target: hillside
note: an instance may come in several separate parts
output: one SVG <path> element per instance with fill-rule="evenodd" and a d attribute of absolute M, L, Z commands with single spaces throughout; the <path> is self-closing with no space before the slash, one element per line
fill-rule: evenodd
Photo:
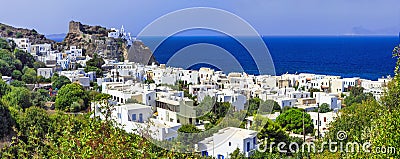
<path fill-rule="evenodd" d="M 38 33 L 36 30 L 32 29 L 33 30 L 21 28 L 17 28 L 4 24 L 0 23 L 0 37 L 5 37 L 20 38 L 24 37 L 29 38 L 29 39 L 32 43 L 33 44 L 38 44 L 45 43 L 54 44 L 55 42 L 55 41 L 48 39 L 43 35 Z"/>
<path fill-rule="evenodd" d="M 108 37 L 108 33 L 112 31 L 104 27 L 99 26 L 95 26 L 85 25 L 79 22 L 71 21 L 69 24 L 69 31 L 63 41 L 57 44 L 59 49 L 67 49 L 71 46 L 77 46 L 80 48 L 82 48 L 85 54 L 90 55 L 94 54 L 94 53 L 102 55 L 108 58 L 127 59 L 131 61 L 137 62 L 145 64 L 151 64 L 152 62 L 156 62 L 154 56 L 151 56 L 150 60 L 140 60 L 142 59 L 147 59 L 142 57 L 148 57 L 152 54 L 150 50 L 143 43 L 139 42 L 134 42 L 133 46 L 135 51 L 132 53 L 135 55 L 129 55 L 129 50 L 130 48 L 126 45 L 126 41 L 124 39 Z"/>

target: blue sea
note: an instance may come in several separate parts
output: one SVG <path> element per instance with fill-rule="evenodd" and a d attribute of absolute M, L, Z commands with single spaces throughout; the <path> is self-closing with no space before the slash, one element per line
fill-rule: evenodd
<path fill-rule="evenodd" d="M 339 75 L 343 77 L 359 77 L 374 80 L 383 76 L 393 75 L 396 59 L 392 58 L 391 50 L 399 43 L 399 37 L 395 36 L 267 36 L 262 38 L 267 47 L 272 58 L 275 69 L 276 75 L 280 75 L 286 73 L 310 73 L 332 75 Z M 168 38 L 155 50 L 154 54 L 158 62 L 165 63 L 177 52 L 182 49 L 193 44 L 206 43 L 215 45 L 220 47 L 231 53 L 240 64 L 246 73 L 257 75 L 260 73 L 257 68 L 255 62 L 244 47 L 233 38 L 226 36 L 174 36 Z M 197 69 L 204 66 L 219 69 L 213 65 L 208 63 L 200 63 L 188 67 L 191 69 Z M 232 61 L 221 59 L 220 64 L 232 62 Z M 218 57 L 207 55 L 207 58 L 213 59 Z M 192 56 L 188 54 L 187 59 L 194 58 L 198 58 Z M 152 39 L 151 38 L 142 40 L 145 43 Z"/>

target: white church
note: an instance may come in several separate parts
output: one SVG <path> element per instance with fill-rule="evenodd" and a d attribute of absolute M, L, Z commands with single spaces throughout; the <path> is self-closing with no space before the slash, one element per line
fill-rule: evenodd
<path fill-rule="evenodd" d="M 125 32 L 125 31 L 123 24 L 120 30 L 119 30 L 115 28 L 111 28 L 111 32 L 108 33 L 108 37 L 117 38 L 121 38 L 127 40 L 127 46 L 132 45 L 133 41 L 134 41 L 137 39 L 133 37 L 132 38 L 131 33 L 129 33 Z"/>

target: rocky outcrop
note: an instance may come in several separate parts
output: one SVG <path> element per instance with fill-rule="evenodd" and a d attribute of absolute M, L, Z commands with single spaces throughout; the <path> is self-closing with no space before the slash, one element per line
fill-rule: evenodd
<path fill-rule="evenodd" d="M 124 54 L 125 59 L 127 59 L 132 62 L 140 63 L 142 64 L 149 65 L 153 63 L 158 64 L 151 50 L 146 46 L 145 46 L 143 42 L 139 41 L 135 41 L 131 47 L 130 48 L 128 54 Z"/>
<path fill-rule="evenodd" d="M 4 24 L 0 23 L 0 37 L 22 38 L 29 38 L 32 44 L 41 44 L 45 43 L 52 44 L 56 43 L 55 41 L 48 39 L 43 35 L 38 33 L 36 30 L 32 29 L 33 30 L 21 28 L 17 28 Z"/>
<path fill-rule="evenodd" d="M 130 61 L 144 64 L 148 64 L 157 63 L 157 62 L 151 51 L 143 42 L 139 41 L 133 42 L 132 46 L 128 47 L 125 40 L 119 38 L 115 39 L 115 38 L 108 37 L 108 32 L 112 31 L 108 29 L 100 26 L 94 26 L 84 25 L 79 22 L 71 21 L 69 24 L 69 31 L 64 41 L 59 44 L 64 48 L 62 49 L 67 49 L 71 46 L 77 46 L 83 49 L 86 54 L 91 55 L 94 53 L 102 55 L 109 58 L 125 59 Z"/>
<path fill-rule="evenodd" d="M 80 34 L 82 34 L 82 24 L 80 22 L 70 21 L 69 26 L 69 33 Z"/>
<path fill-rule="evenodd" d="M 79 22 L 71 21 L 69 24 L 69 31 L 66 36 L 62 42 L 58 43 L 58 48 L 61 48 L 63 50 L 67 49 L 71 46 L 76 46 L 79 48 L 83 49 L 85 54 L 91 55 L 95 53 L 99 54 L 103 54 L 106 56 L 112 56 L 109 58 L 118 58 L 123 55 L 124 51 L 128 49 L 122 49 L 125 42 L 120 39 L 108 38 L 108 32 L 110 31 L 103 27 L 99 26 L 94 26 L 84 25 Z"/>
<path fill-rule="evenodd" d="M 79 22 L 71 21 L 69 24 L 69 30 L 66 36 L 62 42 L 57 43 L 54 41 L 46 38 L 45 36 L 38 33 L 33 29 L 31 30 L 27 29 L 17 28 L 0 23 L 0 37 L 29 38 L 32 44 L 45 44 L 43 43 L 53 44 L 53 49 L 57 49 L 60 51 L 66 50 L 70 48 L 70 46 L 76 46 L 82 49 L 85 54 L 90 55 L 94 54 L 94 53 L 102 55 L 107 58 L 126 59 L 130 61 L 145 64 L 149 64 L 156 63 L 158 64 L 150 49 L 141 41 L 135 41 L 130 47 L 126 45 L 126 41 L 120 38 L 115 39 L 115 38 L 108 37 L 108 32 L 112 31 L 104 27 L 98 26 L 94 26 L 84 25 Z"/>

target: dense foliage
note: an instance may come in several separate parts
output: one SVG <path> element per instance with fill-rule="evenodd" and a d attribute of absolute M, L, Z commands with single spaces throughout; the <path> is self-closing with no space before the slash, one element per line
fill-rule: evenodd
<path fill-rule="evenodd" d="M 400 50 L 398 45 L 393 51 L 393 56 L 397 58 L 397 62 L 395 70 L 395 76 L 393 80 L 388 83 L 388 87 L 378 103 L 371 95 L 363 93 L 363 89 L 359 87 L 354 87 L 351 89 L 350 96 L 346 97 L 346 103 L 347 107 L 341 110 L 341 114 L 330 126 L 330 130 L 327 135 L 326 140 L 338 141 L 337 138 L 337 134 L 340 130 L 346 132 L 347 138 L 340 142 L 346 142 L 371 143 L 371 153 L 367 152 L 340 154 L 339 157 L 360 158 L 399 158 L 400 140 L 400 132 L 398 128 L 400 127 L 399 115 L 400 111 L 400 102 L 399 98 L 400 92 L 400 76 L 399 72 L 400 60 Z M 383 148 L 387 151 L 384 153 L 380 152 L 376 152 L 377 148 Z M 325 152 L 324 155 L 338 156 L 338 153 L 332 155 L 328 152 Z"/>
<path fill-rule="evenodd" d="M 102 75 L 102 65 L 106 64 L 105 63 L 105 61 L 100 57 L 96 54 L 94 54 L 92 59 L 91 59 L 86 62 L 86 66 L 84 70 L 86 72 L 96 72 L 96 76 L 99 77 L 103 76 Z"/>
<path fill-rule="evenodd" d="M 14 125 L 14 121 L 12 119 L 10 112 L 6 106 L 5 107 L 1 101 L 0 102 L 0 139 L 9 134 L 12 130 L 12 126 Z"/>
<path fill-rule="evenodd" d="M 63 87 L 64 85 L 69 84 L 72 82 L 65 76 L 60 76 L 57 74 L 56 74 L 51 78 L 52 84 L 52 88 L 55 89 L 59 89 Z"/>
<path fill-rule="evenodd" d="M 68 112 L 76 112 L 87 109 L 89 98 L 87 93 L 82 86 L 76 83 L 72 83 L 64 86 L 58 91 L 57 97 L 55 101 L 55 107 L 56 109 Z"/>
<path fill-rule="evenodd" d="M 121 129 L 112 120 L 101 120 L 97 118 L 90 118 L 90 114 L 66 114 L 61 111 L 49 111 L 36 106 L 42 105 L 44 101 L 49 101 L 48 91 L 44 90 L 31 91 L 24 87 L 9 86 L 0 80 L 0 95 L 2 99 L 0 103 L 0 138 L 7 136 L 14 136 L 11 141 L 6 141 L 5 144 L 0 144 L 0 158 L 200 158 L 199 154 L 193 153 L 179 153 L 162 149 L 142 136 L 127 133 Z M 314 154 L 308 154 L 310 158 L 399 158 L 400 140 L 400 97 L 400 77 L 399 73 L 400 59 L 398 59 L 395 71 L 396 75 L 393 81 L 388 84 L 388 88 L 380 101 L 376 101 L 372 96 L 364 93 L 361 87 L 353 87 L 346 101 L 347 107 L 340 111 L 340 115 L 330 126 L 330 130 L 322 141 L 371 143 L 371 151 L 384 147 L 396 147 L 395 153 L 367 153 L 363 152 L 345 153 L 338 152 L 334 153 L 327 151 Z M 259 108 L 263 107 L 263 102 L 256 99 L 249 101 L 251 113 L 241 112 L 229 113 L 230 104 L 214 102 L 213 98 L 207 98 L 200 104 L 203 118 L 209 120 L 214 124 L 218 124 L 222 127 L 236 122 L 243 122 L 234 119 L 241 115 L 254 115 L 254 120 L 251 129 L 258 131 L 258 139 L 270 142 L 296 142 L 301 145 L 301 139 L 289 137 L 286 130 L 302 133 L 303 112 L 295 108 L 284 110 L 275 122 L 256 112 Z M 111 96 L 93 91 L 89 93 L 76 83 L 71 83 L 60 87 L 56 101 L 58 109 L 66 111 L 85 110 L 90 98 L 100 102 L 106 102 Z M 252 158 L 283 158 L 287 157 L 298 158 L 306 158 L 300 153 L 291 154 L 287 153 L 279 153 L 275 151 L 276 147 L 272 147 L 272 153 L 266 152 L 254 152 Z M 190 133 L 201 131 L 192 125 L 183 125 L 179 131 Z M 305 114 L 306 131 L 310 134 L 313 130 L 309 115 Z M 337 140 L 338 131 L 345 131 L 348 137 L 342 141 Z M 244 158 L 244 154 L 237 150 L 230 154 L 232 158 Z M 400 55 L 400 48 L 396 48 L 394 52 L 395 58 Z M 268 110 L 273 110 L 275 104 L 266 103 Z M 321 111 L 328 110 L 326 105 L 322 104 Z M 0 40 L 0 47 L 9 47 Z M 5 62 L 0 56 L 0 65 Z M 76 110 L 72 105 L 80 105 Z M 21 65 L 18 70 L 24 72 Z M 225 117 L 230 120 L 220 120 Z M 1 72 L 5 69 L 0 66 Z M 110 105 L 107 110 L 113 109 Z"/>
<path fill-rule="evenodd" d="M 372 94 L 370 93 L 364 93 L 364 88 L 362 87 L 352 87 L 350 90 L 350 95 L 345 97 L 345 103 L 347 106 L 351 106 L 354 103 L 362 103 L 362 101 L 370 100 L 374 100 L 374 98 Z"/>
<path fill-rule="evenodd" d="M 319 107 L 319 111 L 320 113 L 324 113 L 332 111 L 332 108 L 331 110 L 329 104 L 325 103 L 322 103 Z M 312 111 L 314 112 L 318 112 L 318 108 L 317 108 Z"/>
<path fill-rule="evenodd" d="M 2 98 L 4 104 L 10 107 L 14 107 L 18 109 L 25 109 L 31 106 L 32 106 L 32 100 L 31 102 L 32 96 L 31 91 L 24 87 L 12 87 L 12 88 L 11 92 L 10 92 L 4 96 Z"/>
<path fill-rule="evenodd" d="M 5 76 L 12 76 L 14 70 L 19 70 L 17 71 L 23 72 L 24 67 L 34 68 L 33 67 L 34 59 L 32 55 L 23 51 L 16 49 L 12 51 L 5 49 L 0 48 L 0 73 Z M 16 75 L 15 72 L 14 75 Z"/>
<path fill-rule="evenodd" d="M 304 117 L 304 122 L 305 132 L 308 133 L 312 133 L 314 128 L 313 127 L 313 126 L 310 115 L 299 109 L 294 108 L 288 109 L 290 110 L 284 111 L 281 115 L 280 114 L 276 120 L 276 122 L 282 126 L 284 128 L 289 131 L 292 131 L 293 133 L 302 134 L 303 132 L 303 115 Z"/>

